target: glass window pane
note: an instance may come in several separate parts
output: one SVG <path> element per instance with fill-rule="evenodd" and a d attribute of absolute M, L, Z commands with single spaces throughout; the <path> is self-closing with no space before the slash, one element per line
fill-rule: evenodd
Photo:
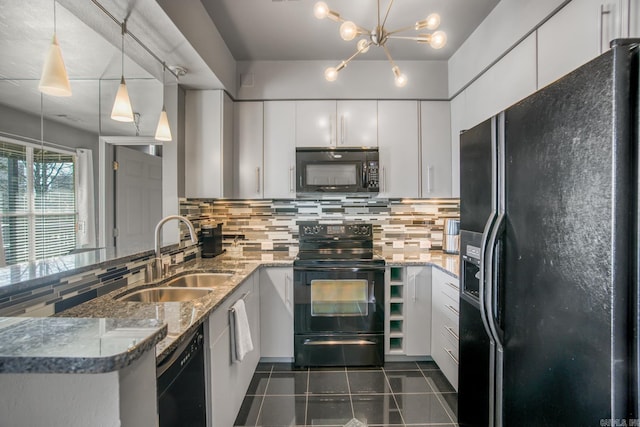
<path fill-rule="evenodd" d="M 27 175 L 26 148 L 22 146 L 0 142 L 0 213 L 26 212 L 28 208 Z"/>
<path fill-rule="evenodd" d="M 35 207 L 37 211 L 45 213 L 71 213 L 75 212 L 75 191 L 74 166 L 73 157 L 69 155 L 65 155 L 44 150 L 34 149 L 34 179 Z"/>
<path fill-rule="evenodd" d="M 36 258 L 39 259 L 62 255 L 66 254 L 75 248 L 75 230 L 76 216 L 72 214 L 70 215 L 36 215 L 35 219 L 35 246 Z"/>
<path fill-rule="evenodd" d="M 29 245 L 28 216 L 2 216 L 0 219 L 2 230 L 3 243 L 7 265 L 28 261 L 29 259 Z"/>

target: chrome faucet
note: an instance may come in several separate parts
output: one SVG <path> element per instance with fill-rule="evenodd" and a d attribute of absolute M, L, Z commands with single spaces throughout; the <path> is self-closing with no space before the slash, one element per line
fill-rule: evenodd
<path fill-rule="evenodd" d="M 196 233 L 193 225 L 188 219 L 183 216 L 179 215 L 168 215 L 159 221 L 155 228 L 155 253 L 156 275 L 157 280 L 163 278 L 163 271 L 160 242 L 160 233 L 163 225 L 170 220 L 175 219 L 183 222 L 188 226 L 191 241 L 194 245 L 198 241 Z"/>

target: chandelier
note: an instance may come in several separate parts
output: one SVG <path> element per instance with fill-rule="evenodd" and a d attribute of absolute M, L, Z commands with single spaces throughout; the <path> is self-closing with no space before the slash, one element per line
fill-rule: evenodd
<path fill-rule="evenodd" d="M 394 0 L 390 0 L 384 17 L 381 21 L 380 6 L 380 0 L 377 0 L 377 26 L 372 30 L 366 29 L 348 20 L 343 19 L 340 14 L 330 9 L 324 1 L 317 2 L 314 7 L 314 15 L 319 19 L 328 18 L 336 22 L 341 22 L 340 33 L 343 40 L 350 41 L 359 36 L 366 36 L 357 42 L 357 50 L 353 55 L 336 66 L 327 68 L 324 73 L 326 80 L 332 82 L 336 80 L 340 71 L 359 54 L 366 53 L 372 45 L 382 47 L 391 65 L 395 80 L 395 86 L 404 87 L 407 82 L 407 77 L 403 74 L 393 60 L 386 45 L 388 39 L 397 39 L 410 40 L 429 45 L 436 50 L 445 46 L 447 39 L 446 33 L 442 31 L 436 31 L 432 33 L 419 34 L 415 36 L 402 36 L 397 34 L 411 29 L 418 31 L 425 29 L 430 30 L 436 30 L 440 24 L 440 16 L 435 13 L 430 14 L 423 20 L 417 22 L 413 25 L 391 31 L 385 30 L 385 24 Z"/>

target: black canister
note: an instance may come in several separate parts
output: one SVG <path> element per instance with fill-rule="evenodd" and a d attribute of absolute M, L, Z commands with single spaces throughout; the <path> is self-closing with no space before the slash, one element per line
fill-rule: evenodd
<path fill-rule="evenodd" d="M 217 224 L 203 224 L 201 227 L 201 236 L 200 238 L 202 243 L 201 256 L 203 258 L 211 258 L 223 253 L 222 244 L 222 223 Z"/>

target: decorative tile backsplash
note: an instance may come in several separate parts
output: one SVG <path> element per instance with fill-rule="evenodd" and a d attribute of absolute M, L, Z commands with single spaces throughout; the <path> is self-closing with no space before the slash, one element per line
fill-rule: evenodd
<path fill-rule="evenodd" d="M 361 197 L 344 197 L 317 200 L 302 199 L 292 200 L 206 200 L 184 199 L 180 200 L 180 213 L 190 219 L 198 231 L 203 222 L 223 222 L 224 247 L 228 249 L 236 242 L 245 251 L 285 251 L 294 256 L 298 249 L 298 221 L 318 221 L 336 223 L 356 221 L 369 222 L 374 225 L 374 245 L 384 253 L 442 249 L 443 218 L 459 217 L 459 199 L 399 200 L 390 200 Z M 59 274 L 12 292 L 6 292 L 0 295 L 0 316 L 49 316 L 142 279 L 147 265 L 154 262 L 154 256 L 151 252 L 143 255 L 106 263 L 66 274 Z M 176 245 L 163 253 L 174 256 L 182 251 L 185 261 L 198 257 L 199 247 L 180 247 Z M 187 229 L 181 224 L 181 240 L 188 240 Z"/>
<path fill-rule="evenodd" d="M 180 199 L 180 213 L 192 221 L 197 230 L 206 222 L 223 223 L 224 248 L 232 247 L 235 241 L 247 251 L 269 250 L 297 252 L 298 244 L 298 221 L 342 222 L 353 221 L 371 222 L 374 226 L 374 243 L 378 249 L 386 252 L 414 250 L 441 250 L 443 237 L 443 218 L 459 217 L 459 199 L 453 199 L 382 199 L 363 197 L 345 197 L 329 199 L 311 200 L 306 199 L 286 200 L 232 200 Z"/>

